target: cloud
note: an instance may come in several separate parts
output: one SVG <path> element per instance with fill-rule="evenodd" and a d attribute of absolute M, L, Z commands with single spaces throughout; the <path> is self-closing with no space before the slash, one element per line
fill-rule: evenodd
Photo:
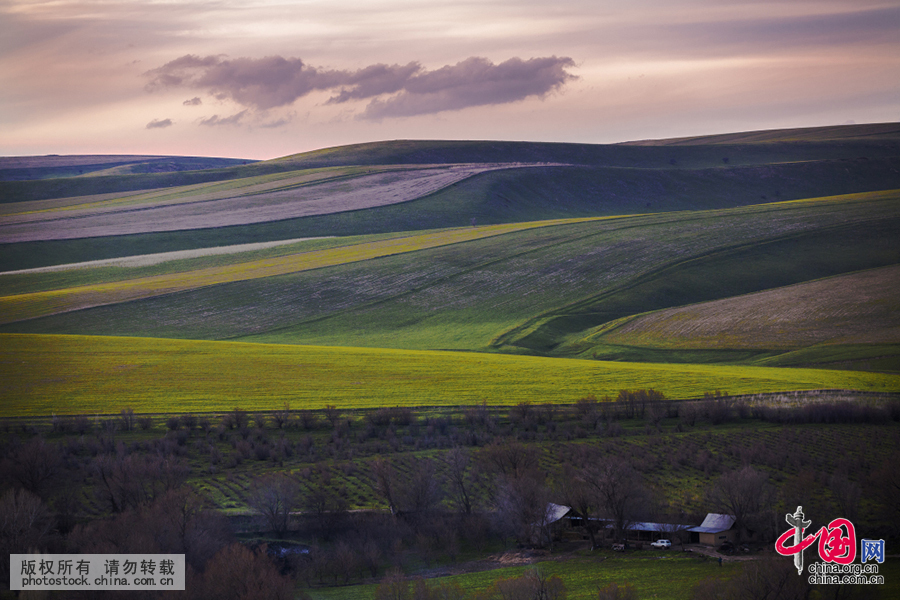
<path fill-rule="evenodd" d="M 374 64 L 355 71 L 322 69 L 305 64 L 301 59 L 272 56 L 257 59 L 247 58 L 227 59 L 221 56 L 186 55 L 143 74 L 150 79 L 146 87 L 148 91 L 172 87 L 185 87 L 205 90 L 219 99 L 229 99 L 245 107 L 263 111 L 288 105 L 314 91 L 336 91 L 327 104 L 338 104 L 356 100 L 372 99 L 361 117 L 375 119 L 433 113 L 476 106 L 515 102 L 530 97 L 542 97 L 576 78 L 565 70 L 576 66 L 572 58 L 555 56 L 525 60 L 513 58 L 496 65 L 484 58 L 473 57 L 429 72 L 416 61 L 403 65 Z M 216 125 L 233 118 L 219 119 L 215 116 L 200 123 Z"/>
<path fill-rule="evenodd" d="M 561 57 L 536 58 L 525 61 L 516 57 L 496 65 L 485 59 L 472 57 L 455 65 L 416 75 L 409 80 L 401 93 L 385 100 L 373 100 L 360 117 L 374 119 L 427 114 L 476 106 L 511 103 L 533 96 L 541 97 L 560 88 L 567 82 L 577 78 L 567 72 L 565 68 L 574 67 L 574 62 L 571 58 Z"/>
<path fill-rule="evenodd" d="M 227 60 L 217 56 L 200 57 L 193 55 L 185 55 L 145 74 L 152 78 L 146 88 L 151 91 L 165 87 L 183 86 L 209 90 L 214 96 L 230 98 L 241 105 L 264 110 L 287 105 L 315 90 L 329 89 L 341 85 L 346 78 L 344 72 L 322 71 L 306 66 L 301 59 L 272 56 L 258 59 L 242 58 Z"/>
<path fill-rule="evenodd" d="M 202 104 L 202 100 L 198 97 L 195 97 L 189 100 L 185 100 L 183 103 L 184 106 L 197 106 Z"/>
<path fill-rule="evenodd" d="M 172 120 L 167 118 L 168 119 L 160 120 L 154 119 L 146 125 L 146 128 L 149 129 L 166 128 L 171 126 L 174 124 Z"/>
<path fill-rule="evenodd" d="M 248 111 L 246 108 L 245 110 L 227 117 L 219 117 L 217 114 L 205 119 L 200 120 L 199 124 L 205 126 L 238 125 L 243 118 L 247 115 Z"/>
<path fill-rule="evenodd" d="M 288 115 L 290 116 L 281 117 L 273 121 L 262 122 L 258 126 L 262 128 L 269 129 L 273 129 L 277 128 L 282 127 L 290 123 L 293 119 L 293 115 Z"/>
<path fill-rule="evenodd" d="M 411 62 L 404 66 L 396 65 L 390 66 L 382 64 L 373 65 L 349 74 L 346 86 L 338 95 L 329 99 L 328 103 L 342 103 L 350 100 L 371 98 L 378 95 L 394 93 L 400 91 L 409 81 L 411 77 L 423 69 L 418 62 Z"/>

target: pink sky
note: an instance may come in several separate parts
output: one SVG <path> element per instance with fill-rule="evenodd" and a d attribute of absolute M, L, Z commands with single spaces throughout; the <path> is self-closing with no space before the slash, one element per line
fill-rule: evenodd
<path fill-rule="evenodd" d="M 107 153 L 199 155 L 268 158 L 334 145 L 390 139 L 496 139 L 600 143 L 771 128 L 900 121 L 900 2 L 869 0 L 777 0 L 772 2 L 637 0 L 628 2 L 593 0 L 475 0 L 459 2 L 408 0 L 89 1 L 77 0 L 0 1 L 0 155 Z"/>

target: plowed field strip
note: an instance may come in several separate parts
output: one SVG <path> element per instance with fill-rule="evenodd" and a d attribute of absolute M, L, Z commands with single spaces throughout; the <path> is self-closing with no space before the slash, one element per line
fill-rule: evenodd
<path fill-rule="evenodd" d="M 469 241 L 535 228 L 598 220 L 594 218 L 582 218 L 499 225 L 449 230 L 280 257 L 276 257 L 229 265 L 102 284 L 97 284 L 50 291 L 0 297 L 0 323 L 7 323 L 97 306 L 129 301 L 231 282 L 269 277 L 349 263 Z"/>

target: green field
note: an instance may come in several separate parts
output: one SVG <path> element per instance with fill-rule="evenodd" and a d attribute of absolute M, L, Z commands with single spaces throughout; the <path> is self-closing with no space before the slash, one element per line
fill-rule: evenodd
<path fill-rule="evenodd" d="M 5 384 L 0 400 L 4 416 L 115 413 L 124 408 L 150 413 L 226 411 L 238 406 L 247 410 L 277 410 L 287 402 L 296 409 L 321 408 L 331 403 L 347 409 L 386 406 L 453 406 L 486 402 L 490 405 L 513 405 L 521 402 L 544 403 L 572 403 L 589 394 L 615 396 L 620 389 L 656 388 L 671 398 L 691 398 L 716 389 L 727 389 L 731 394 L 828 388 L 876 391 L 900 391 L 900 375 L 845 371 L 728 366 L 619 363 L 519 356 L 397 350 L 78 336 L 3 335 L 0 366 Z"/>
<path fill-rule="evenodd" d="M 551 561 L 539 562 L 529 567 L 512 567 L 477 573 L 438 578 L 437 582 L 456 583 L 468 593 L 485 589 L 498 578 L 519 576 L 528 568 L 539 568 L 547 577 L 558 576 L 565 582 L 568 600 L 591 600 L 597 598 L 597 590 L 612 583 L 620 585 L 631 583 L 640 599 L 673 600 L 687 600 L 693 597 L 693 587 L 706 578 L 727 578 L 735 576 L 746 563 L 726 562 L 720 567 L 716 561 L 682 557 L 673 552 L 665 554 L 642 552 L 631 558 L 610 557 L 606 553 L 601 557 L 581 557 L 564 561 Z M 375 598 L 375 584 L 306 590 L 313 600 L 369 600 Z M 900 588 L 896 583 L 900 576 L 900 571 L 889 560 L 879 572 L 885 576 L 885 585 L 867 591 L 874 598 L 892 598 Z M 833 586 L 817 586 L 817 593 L 833 592 Z"/>
<path fill-rule="evenodd" d="M 740 134 L 606 146 L 502 142 L 395 141 L 333 148 L 260 162 L 181 172 L 146 172 L 157 158 L 97 159 L 89 177 L 63 177 L 69 167 L 27 161 L 0 186 L 0 239 L 32 240 L 0 244 L 0 268 L 9 270 L 257 242 L 291 241 L 274 247 L 142 263 L 86 265 L 44 272 L 0 274 L 0 325 L 11 381 L 3 397 L 13 414 L 59 410 L 97 410 L 101 396 L 163 412 L 174 401 L 195 407 L 272 406 L 289 399 L 311 406 L 430 405 L 531 401 L 572 402 L 587 394 L 614 395 L 621 388 L 654 387 L 673 397 L 695 397 L 715 388 L 738 393 L 821 388 L 897 390 L 897 287 L 889 275 L 863 285 L 873 273 L 893 273 L 900 262 L 900 161 L 896 123 Z M 26 369 L 12 367 L 31 342 L 34 362 Z M 114 363 L 120 352 L 154 369 Z M 193 357 L 178 368 L 167 357 L 181 353 Z M 200 356 L 227 366 L 214 374 Z M 86 360 L 82 346 L 110 359 Z M 838 371 L 767 367 L 834 367 Z M 171 169 L 202 164 L 188 158 Z"/>
<path fill-rule="evenodd" d="M 666 363 L 818 364 L 777 361 L 780 354 L 797 352 L 826 341 L 843 349 L 843 362 L 873 358 L 872 343 L 891 344 L 893 338 L 833 340 L 824 334 L 786 346 L 764 337 L 752 344 L 737 334 L 710 346 L 675 337 L 666 343 L 646 344 L 597 336 L 612 322 L 650 311 L 687 306 L 895 264 L 900 260 L 896 190 L 727 209 L 471 227 L 402 235 L 322 239 L 254 252 L 181 260 L 148 267 L 94 267 L 67 271 L 1 276 L 10 292 L 0 299 L 3 312 L 2 332 L 132 336 L 426 350 L 463 350 Z M 840 314 L 847 299 L 837 296 L 806 317 L 805 328 L 819 327 L 815 315 Z M 896 302 L 892 286 L 883 286 L 866 302 L 887 307 Z M 764 302 L 755 309 L 759 319 L 766 321 L 776 305 Z"/>
<path fill-rule="evenodd" d="M 727 577 L 735 574 L 739 567 L 738 563 L 729 563 L 720 568 L 715 561 L 696 558 L 685 558 L 674 552 L 660 553 L 640 552 L 638 556 L 627 558 L 618 557 L 607 551 L 594 556 L 582 556 L 562 561 L 544 561 L 527 566 L 502 568 L 488 571 L 438 578 L 438 582 L 455 583 L 468 593 L 487 589 L 495 579 L 521 576 L 527 569 L 538 568 L 548 577 L 558 576 L 564 580 L 569 600 L 596 600 L 598 589 L 613 583 L 621 584 L 632 583 L 640 598 L 652 598 L 678 600 L 692 598 L 692 587 L 707 577 Z M 307 591 L 314 600 L 366 600 L 375 598 L 376 584 L 340 588 L 314 589 Z"/>

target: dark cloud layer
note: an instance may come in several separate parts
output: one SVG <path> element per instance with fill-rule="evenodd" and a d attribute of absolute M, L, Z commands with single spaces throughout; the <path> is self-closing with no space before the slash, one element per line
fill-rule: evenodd
<path fill-rule="evenodd" d="M 699 20 L 691 23 L 662 26 L 655 38 L 670 47 L 689 48 L 697 52 L 707 52 L 713 49 L 720 53 L 737 54 L 763 49 L 770 52 L 788 49 L 831 47 L 895 40 L 900 26 L 900 6 L 781 18 L 771 18 L 763 16 L 718 22 Z"/>
<path fill-rule="evenodd" d="M 229 98 L 242 106 L 262 110 L 286 106 L 314 91 L 335 91 L 327 103 L 336 104 L 356 100 L 372 99 L 361 117 L 375 119 L 426 114 L 475 106 L 510 103 L 534 96 L 541 97 L 576 78 L 565 70 L 576 65 L 571 58 L 555 56 L 525 60 L 513 58 L 496 65 L 487 59 L 474 57 L 453 65 L 429 71 L 416 62 L 400 65 L 375 64 L 355 71 L 323 70 L 307 65 L 300 59 L 274 56 L 257 59 L 247 58 L 227 59 L 223 57 L 186 55 L 144 74 L 151 79 L 146 87 L 150 91 L 171 86 L 205 90 L 220 99 Z M 202 124 L 225 124 L 213 117 Z"/>

